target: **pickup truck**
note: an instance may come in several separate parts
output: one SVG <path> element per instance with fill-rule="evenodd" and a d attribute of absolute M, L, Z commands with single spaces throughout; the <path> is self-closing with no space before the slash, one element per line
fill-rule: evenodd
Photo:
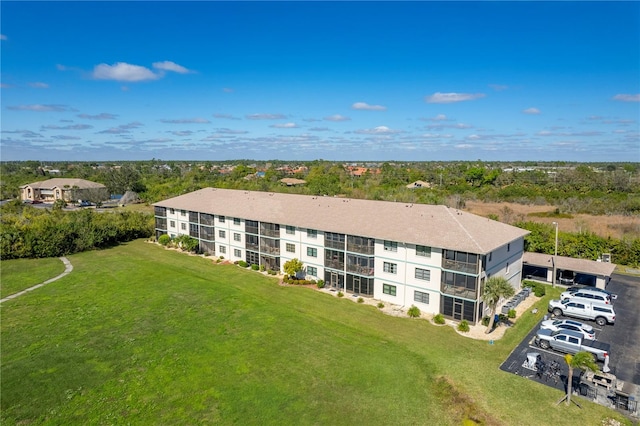
<path fill-rule="evenodd" d="M 587 302 L 583 300 L 563 299 L 565 300 L 551 300 L 548 305 L 548 311 L 557 316 L 565 315 L 571 317 L 593 320 L 600 326 L 604 326 L 608 323 L 611 324 L 615 323 L 615 312 L 612 305 L 591 302 Z"/>
<path fill-rule="evenodd" d="M 605 361 L 606 356 L 609 356 L 610 344 L 597 341 L 583 340 L 583 336 L 579 333 L 569 330 L 563 330 L 553 331 L 544 329 L 540 329 L 537 334 L 535 340 L 536 345 L 543 349 L 547 349 L 551 348 L 557 351 L 573 354 L 583 351 L 591 353 L 600 361 Z"/>

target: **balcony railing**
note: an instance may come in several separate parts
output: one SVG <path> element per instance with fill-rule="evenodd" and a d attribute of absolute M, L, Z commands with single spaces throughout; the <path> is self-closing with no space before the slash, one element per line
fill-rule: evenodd
<path fill-rule="evenodd" d="M 375 247 L 373 246 L 357 244 L 347 243 L 347 251 L 363 254 L 367 254 L 371 255 L 375 253 L 374 252 Z"/>
<path fill-rule="evenodd" d="M 256 226 L 257 227 L 250 226 L 246 226 L 245 228 L 245 232 L 250 234 L 254 234 L 257 235 L 258 233 L 258 227 Z"/>
<path fill-rule="evenodd" d="M 464 287 L 455 286 L 451 285 L 443 284 L 441 286 L 441 292 L 445 294 L 451 295 L 457 297 L 465 298 L 475 300 L 477 299 L 476 294 L 476 290 L 468 289 Z"/>
<path fill-rule="evenodd" d="M 374 268 L 365 266 L 351 264 L 347 264 L 346 268 L 348 273 L 349 272 L 361 275 L 369 276 L 373 276 L 374 274 Z"/>
<path fill-rule="evenodd" d="M 261 245 L 260 248 L 260 252 L 262 253 L 274 255 L 279 255 L 280 253 L 280 249 L 279 247 L 275 247 L 263 245 Z"/>
<path fill-rule="evenodd" d="M 344 270 L 344 262 L 336 261 L 335 260 L 333 261 L 325 260 L 325 267 L 331 268 L 339 270 Z"/>
<path fill-rule="evenodd" d="M 478 273 L 478 263 L 470 263 L 455 261 L 456 260 L 443 259 L 442 264 L 443 268 L 445 269 L 462 272 L 469 273 Z"/>
<path fill-rule="evenodd" d="M 256 243 L 251 243 L 247 242 L 246 245 L 246 249 L 256 251 L 256 252 L 259 251 L 259 245 Z"/>
<path fill-rule="evenodd" d="M 338 241 L 326 240 L 325 238 L 324 244 L 326 248 L 330 248 L 339 250 L 344 251 L 345 247 L 344 241 Z"/>

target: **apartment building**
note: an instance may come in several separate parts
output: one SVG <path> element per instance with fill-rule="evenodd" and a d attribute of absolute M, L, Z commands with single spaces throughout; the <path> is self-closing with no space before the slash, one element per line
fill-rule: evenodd
<path fill-rule="evenodd" d="M 268 269 L 280 270 L 287 260 L 298 258 L 305 264 L 303 274 L 310 279 L 323 279 L 327 286 L 350 293 L 404 306 L 416 305 L 424 312 L 441 313 L 448 318 L 476 323 L 487 313 L 482 301 L 483 283 L 489 276 L 504 276 L 517 290 L 520 286 L 525 230 L 445 206 L 376 201 L 210 188 L 206 188 L 154 204 L 156 237 L 168 233 L 172 238 L 185 233 L 199 240 L 200 251 L 232 260 L 243 260 L 251 264 L 263 265 Z"/>

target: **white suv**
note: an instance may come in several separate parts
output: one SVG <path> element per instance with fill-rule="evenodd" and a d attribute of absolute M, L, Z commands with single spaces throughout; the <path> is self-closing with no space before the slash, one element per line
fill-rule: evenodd
<path fill-rule="evenodd" d="M 606 304 L 612 304 L 610 295 L 602 292 L 588 289 L 584 289 L 574 292 L 566 291 L 561 294 L 560 299 L 561 300 L 569 299 L 574 300 L 582 300 L 588 302 L 592 302 Z"/>

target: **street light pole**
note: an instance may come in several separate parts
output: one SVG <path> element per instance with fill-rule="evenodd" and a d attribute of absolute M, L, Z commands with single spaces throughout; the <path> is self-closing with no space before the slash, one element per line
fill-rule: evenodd
<path fill-rule="evenodd" d="M 556 271 L 556 261 L 558 246 L 558 222 L 552 222 L 552 223 L 555 227 L 555 241 L 553 263 L 553 268 L 552 287 L 554 287 L 555 286 L 557 269 Z"/>

